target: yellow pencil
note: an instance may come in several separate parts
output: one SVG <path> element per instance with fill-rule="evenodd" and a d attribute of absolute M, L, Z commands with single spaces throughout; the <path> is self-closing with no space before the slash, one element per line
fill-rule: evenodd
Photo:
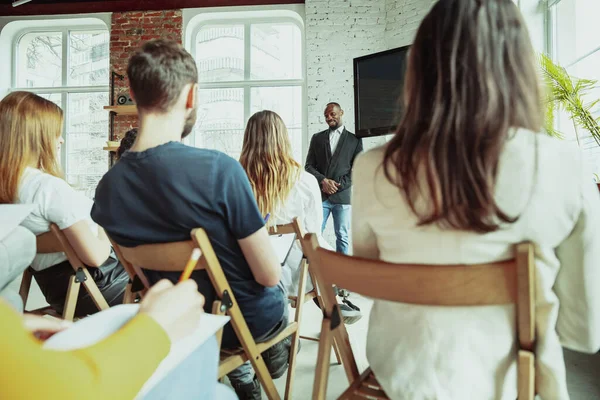
<path fill-rule="evenodd" d="M 191 274 L 195 268 L 198 261 L 201 255 L 201 253 L 200 249 L 196 248 L 194 248 L 190 257 L 190 258 L 187 263 L 179 280 L 179 282 L 182 282 L 190 278 Z"/>

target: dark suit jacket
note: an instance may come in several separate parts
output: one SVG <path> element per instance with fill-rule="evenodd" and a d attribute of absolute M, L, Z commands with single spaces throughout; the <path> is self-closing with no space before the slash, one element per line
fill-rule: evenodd
<path fill-rule="evenodd" d="M 358 138 L 350 132 L 345 129 L 341 135 L 334 154 L 332 156 L 328 129 L 312 136 L 305 166 L 306 171 L 314 175 L 317 179 L 320 186 L 322 181 L 326 178 L 331 179 L 341 184 L 337 192 L 330 196 L 321 191 L 323 201 L 327 200 L 337 204 L 350 204 L 352 180 L 351 175 L 353 164 L 356 157 L 363 149 L 362 140 Z"/>

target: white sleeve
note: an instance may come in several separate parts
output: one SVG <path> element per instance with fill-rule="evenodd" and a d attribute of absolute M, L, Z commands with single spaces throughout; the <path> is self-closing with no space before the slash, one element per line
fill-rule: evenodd
<path fill-rule="evenodd" d="M 60 178 L 52 177 L 41 187 L 40 199 L 41 211 L 44 218 L 51 223 L 56 223 L 61 230 L 70 227 L 76 223 L 83 220 L 90 221 L 90 214 L 92 205 L 92 201 L 79 192 L 74 189 L 66 182 Z"/>
<path fill-rule="evenodd" d="M 306 202 L 303 206 L 304 212 L 304 220 L 303 222 L 306 233 L 316 233 L 319 244 L 322 247 L 329 250 L 333 250 L 332 246 L 326 241 L 322 235 L 321 231 L 323 219 L 323 210 L 321 192 L 317 179 L 311 174 L 307 173 L 307 184 L 308 190 Z"/>
<path fill-rule="evenodd" d="M 598 286 L 600 279 L 600 196 L 597 186 L 591 180 L 591 175 L 586 174 L 586 178 L 582 185 L 581 201 L 581 209 L 573 231 L 557 248 L 556 253 L 561 265 L 554 287 L 555 292 L 559 298 L 560 304 L 557 329 L 561 342 L 565 347 L 581 352 L 596 353 L 600 348 L 600 293 Z"/>
<path fill-rule="evenodd" d="M 377 166 L 369 165 L 375 161 L 377 157 L 373 157 L 372 151 L 358 155 L 355 161 L 352 173 L 352 178 L 353 186 L 351 203 L 352 205 L 352 232 L 353 254 L 355 256 L 375 259 L 379 259 L 379 250 L 377 246 L 376 236 L 370 225 L 369 210 L 376 201 L 374 197 L 375 190 L 374 189 L 375 173 Z"/>
<path fill-rule="evenodd" d="M 316 233 L 320 235 L 323 218 L 323 212 L 321 194 L 317 180 L 314 176 L 310 175 L 309 179 L 307 178 L 308 193 L 307 194 L 306 202 L 303 206 L 304 212 L 304 218 L 303 222 L 305 231 L 308 233 Z"/>

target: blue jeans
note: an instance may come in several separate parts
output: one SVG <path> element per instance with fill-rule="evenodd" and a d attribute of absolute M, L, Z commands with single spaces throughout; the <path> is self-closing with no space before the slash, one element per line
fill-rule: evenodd
<path fill-rule="evenodd" d="M 238 398 L 232 390 L 217 382 L 217 375 L 219 359 L 219 349 L 217 345 L 216 338 L 213 336 L 204 343 L 176 367 L 162 380 L 143 397 L 143 400 L 166 400 L 170 399 L 187 400 L 213 399 L 226 400 L 232 400 Z"/>
<path fill-rule="evenodd" d="M 348 254 L 349 244 L 348 233 L 350 224 L 351 212 L 351 205 L 331 203 L 329 200 L 326 200 L 322 203 L 323 207 L 323 217 L 322 232 L 324 231 L 330 214 L 333 215 L 334 228 L 336 239 L 336 251 L 343 254 Z"/>

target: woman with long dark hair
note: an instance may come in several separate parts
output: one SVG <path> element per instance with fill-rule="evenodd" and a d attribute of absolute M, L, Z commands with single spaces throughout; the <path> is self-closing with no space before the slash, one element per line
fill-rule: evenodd
<path fill-rule="evenodd" d="M 409 56 L 404 95 L 405 113 L 391 142 L 360 156 L 354 166 L 353 221 L 353 254 L 398 263 L 435 264 L 477 264 L 512 258 L 514 244 L 527 240 L 536 243 L 537 318 L 536 373 L 538 394 L 544 399 L 568 399 L 562 346 L 594 353 L 600 346 L 600 293 L 595 289 L 600 277 L 600 197 L 591 173 L 583 173 L 581 154 L 542 133 L 542 101 L 534 54 L 521 13 L 511 0 L 438 0 L 421 24 Z M 376 301 L 372 309 L 366 357 L 387 394 L 394 399 L 517 399 L 515 309 L 511 306 L 471 307 L 428 307 Z"/>

